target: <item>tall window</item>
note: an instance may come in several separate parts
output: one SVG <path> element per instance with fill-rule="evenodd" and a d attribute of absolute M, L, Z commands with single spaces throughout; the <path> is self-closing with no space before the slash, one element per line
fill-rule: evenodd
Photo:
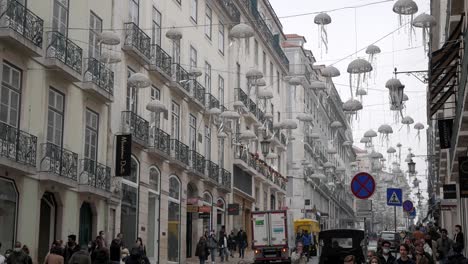
<path fill-rule="evenodd" d="M 120 227 L 120 232 L 124 234 L 123 241 L 125 245 L 131 245 L 135 242 L 137 237 L 138 221 L 138 194 L 137 194 L 139 178 L 139 164 L 136 159 L 132 156 L 131 163 L 131 174 L 128 176 L 124 176 L 122 180 L 121 212 Z"/>
<path fill-rule="evenodd" d="M 99 118 L 98 114 L 90 109 L 86 109 L 85 120 L 86 124 L 85 125 L 85 147 L 84 154 L 85 158 L 90 160 L 97 161 L 98 134 Z"/>
<path fill-rule="evenodd" d="M 180 242 L 181 215 L 180 200 L 180 192 L 181 194 L 180 186 L 180 182 L 178 178 L 174 175 L 169 177 L 169 186 L 168 209 L 168 225 L 167 229 L 168 235 L 168 245 L 167 249 L 168 261 L 175 262 L 179 262 Z"/>
<path fill-rule="evenodd" d="M 212 9 L 207 5 L 206 4 L 205 11 L 205 34 L 210 40 L 212 37 Z"/>
<path fill-rule="evenodd" d="M 270 69 L 269 73 L 270 77 L 269 75 L 270 86 L 273 86 L 273 82 L 274 78 L 273 74 L 274 72 L 273 64 L 274 63 L 270 62 L 270 67 L 269 71 Z"/>
<path fill-rule="evenodd" d="M 267 61 L 266 54 L 267 53 L 263 52 L 263 68 L 262 68 L 263 70 L 263 74 L 266 74 L 267 70 L 266 67 L 267 69 Z"/>
<path fill-rule="evenodd" d="M 152 44 L 156 44 L 159 46 L 161 46 L 161 24 L 162 16 L 160 12 L 153 6 L 152 13 Z"/>
<path fill-rule="evenodd" d="M 69 0 L 54 0 L 53 9 L 52 27 L 54 31 L 57 31 L 61 33 L 67 37 L 68 22 L 69 4 Z"/>
<path fill-rule="evenodd" d="M 255 65 L 257 65 L 258 67 L 259 53 L 259 45 L 257 40 L 255 38 L 254 43 L 254 61 Z"/>
<path fill-rule="evenodd" d="M 239 63 L 236 63 L 236 86 L 237 84 L 236 88 L 241 88 L 241 67 Z"/>
<path fill-rule="evenodd" d="M 280 83 L 281 85 L 280 80 L 280 74 L 278 70 L 276 73 L 276 83 L 277 81 L 276 85 L 277 89 L 277 93 L 280 94 Z"/>
<path fill-rule="evenodd" d="M 224 168 L 224 139 L 220 138 L 218 142 L 218 150 L 219 166 L 222 168 Z"/>
<path fill-rule="evenodd" d="M 3 195 L 0 195 L 0 208 L 2 208 L 2 213 L 0 216 L 0 221 L 2 224 L 2 230 L 0 233 L 0 242 L 4 248 L 13 248 L 14 241 L 15 241 L 17 217 L 18 193 L 14 182 L 10 180 L 0 177 L 0 193 Z"/>
<path fill-rule="evenodd" d="M 89 41 L 89 58 L 98 58 L 100 54 L 100 47 L 98 37 L 102 31 L 102 21 L 97 15 L 92 12 L 90 14 L 90 20 Z"/>
<path fill-rule="evenodd" d="M 154 113 L 155 112 L 151 113 L 150 124 L 151 127 L 159 128 L 160 126 L 160 114 Z M 150 93 L 151 100 L 161 100 L 160 90 L 157 88 L 153 86 L 151 88 L 151 95 Z"/>
<path fill-rule="evenodd" d="M 126 107 L 127 110 L 132 112 L 137 113 L 138 105 L 138 99 L 137 92 L 137 88 L 134 87 L 127 84 Z M 127 71 L 127 78 L 128 78 L 133 74 L 135 73 L 132 69 L 128 68 Z"/>
<path fill-rule="evenodd" d="M 172 108 L 171 106 L 172 111 L 171 130 L 171 134 L 175 140 L 176 139 L 179 140 L 180 130 L 180 107 L 176 102 L 172 101 Z"/>
<path fill-rule="evenodd" d="M 209 63 L 205 61 L 205 88 L 207 93 L 211 93 L 211 65 Z"/>
<path fill-rule="evenodd" d="M 205 156 L 206 160 L 211 160 L 211 130 L 209 126 L 205 126 Z"/>
<path fill-rule="evenodd" d="M 0 91 L 0 122 L 5 123 L 14 127 L 18 126 L 20 106 L 21 84 L 22 72 L 9 64 L 5 63 L 4 62 L 2 72 L 2 83 Z"/>
<path fill-rule="evenodd" d="M 190 49 L 190 68 L 193 69 L 197 67 L 197 51 L 191 44 Z"/>
<path fill-rule="evenodd" d="M 173 63 L 180 63 L 180 40 L 173 40 L 172 43 L 172 53 Z"/>
<path fill-rule="evenodd" d="M 220 20 L 218 27 L 219 28 L 218 33 L 218 49 L 223 55 L 224 53 L 224 48 L 225 34 L 225 30 L 224 25 Z"/>
<path fill-rule="evenodd" d="M 197 120 L 195 116 L 191 114 L 190 113 L 189 120 L 189 142 L 191 150 L 196 150 L 196 132 Z"/>
<path fill-rule="evenodd" d="M 203 218 L 203 224 L 202 222 L 203 230 L 212 230 L 212 209 L 209 213 L 209 217 L 207 218 Z M 203 195 L 203 206 L 207 206 L 211 208 L 212 208 L 213 204 L 213 200 L 212 196 L 209 192 L 205 192 Z"/>
<path fill-rule="evenodd" d="M 139 25 L 139 0 L 129 0 L 129 14 L 130 22 L 132 22 L 136 24 L 137 25 Z"/>
<path fill-rule="evenodd" d="M 64 111 L 64 95 L 52 88 L 49 88 L 48 118 L 47 142 L 52 143 L 58 146 L 62 146 L 63 131 Z"/>
<path fill-rule="evenodd" d="M 149 183 L 150 187 L 148 190 L 148 213 L 147 222 L 148 228 L 147 251 L 147 255 L 152 263 L 156 262 L 155 260 L 159 254 L 158 250 L 159 248 L 158 244 L 159 234 L 159 225 L 160 221 L 159 210 L 159 194 L 160 172 L 157 167 L 151 167 L 149 171 Z"/>
<path fill-rule="evenodd" d="M 197 23 L 198 17 L 198 0 L 191 0 L 192 4 L 191 5 L 191 19 L 196 23 Z"/>
<path fill-rule="evenodd" d="M 224 80 L 220 74 L 218 77 L 218 94 L 220 105 L 224 106 Z"/>

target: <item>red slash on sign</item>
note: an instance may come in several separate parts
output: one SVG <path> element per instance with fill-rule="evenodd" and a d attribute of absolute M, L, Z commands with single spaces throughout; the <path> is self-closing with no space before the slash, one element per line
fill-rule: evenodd
<path fill-rule="evenodd" d="M 369 174 L 364 172 L 361 172 L 356 174 L 353 178 L 351 182 L 351 190 L 352 192 L 357 198 L 362 199 L 366 199 L 372 196 L 375 190 L 375 181 L 373 177 Z"/>

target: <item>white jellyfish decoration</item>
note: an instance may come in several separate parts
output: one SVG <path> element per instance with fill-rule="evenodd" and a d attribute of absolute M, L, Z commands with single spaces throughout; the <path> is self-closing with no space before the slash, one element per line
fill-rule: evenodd
<path fill-rule="evenodd" d="M 296 88 L 297 86 L 302 84 L 302 80 L 298 77 L 293 77 L 291 78 L 290 78 L 288 82 L 289 84 L 290 85 L 294 87 L 294 99 L 296 99 Z"/>
<path fill-rule="evenodd" d="M 311 89 L 320 90 L 325 90 L 326 88 L 326 84 L 324 82 L 320 81 L 311 81 L 310 86 Z"/>
<path fill-rule="evenodd" d="M 182 39 L 182 32 L 177 29 L 174 27 L 173 27 L 166 32 L 166 37 L 174 41 L 178 41 L 178 40 Z"/>
<path fill-rule="evenodd" d="M 387 149 L 388 159 L 390 162 L 392 162 L 390 161 L 394 158 L 396 151 L 397 150 L 393 147 L 390 147 Z"/>
<path fill-rule="evenodd" d="M 413 118 L 409 116 L 406 116 L 402 118 L 401 122 L 402 124 L 407 126 L 407 132 L 409 135 L 410 129 L 410 125 L 414 123 L 414 119 Z"/>
<path fill-rule="evenodd" d="M 333 121 L 330 125 L 331 130 L 332 128 L 333 138 L 335 138 L 339 128 L 343 127 L 343 124 L 339 121 Z"/>
<path fill-rule="evenodd" d="M 375 137 L 377 137 L 377 132 L 373 131 L 375 130 L 370 129 L 368 130 L 364 133 L 364 137 L 367 138 L 369 138 L 370 142 L 369 140 L 369 145 L 372 146 L 372 139 Z"/>
<path fill-rule="evenodd" d="M 348 65 L 347 71 L 349 74 L 349 83 L 350 87 L 351 97 L 353 97 L 353 87 L 355 87 L 355 92 L 357 95 L 357 92 L 363 83 L 367 81 L 367 76 L 365 75 L 373 70 L 372 66 L 369 62 L 364 59 L 359 58 L 354 60 Z"/>
<path fill-rule="evenodd" d="M 239 23 L 241 24 L 234 25 L 231 29 L 229 33 L 229 40 L 230 38 L 229 47 L 231 47 L 237 39 L 237 41 L 239 45 L 237 45 L 237 53 L 239 57 L 240 55 L 240 51 L 239 53 L 240 47 L 240 42 L 241 39 L 245 39 L 247 40 L 254 36 L 254 29 L 249 25 L 243 23 Z M 246 48 L 248 48 L 247 46 L 246 44 Z"/>
<path fill-rule="evenodd" d="M 424 48 L 424 52 L 427 53 L 428 47 L 428 38 L 430 29 L 436 25 L 437 25 L 436 19 L 432 16 L 428 14 L 424 13 L 422 13 L 415 18 L 412 23 L 413 26 L 422 29 L 422 39 Z"/>
<path fill-rule="evenodd" d="M 321 51 L 321 56 L 322 54 L 322 50 L 323 50 L 322 46 L 326 47 L 325 48 L 326 53 L 328 53 L 328 38 L 327 25 L 331 23 L 332 21 L 331 17 L 326 13 L 321 13 L 317 14 L 314 19 L 314 23 L 318 25 L 318 39 L 319 47 Z"/>
<path fill-rule="evenodd" d="M 312 122 L 313 120 L 313 116 L 311 114 L 305 113 L 299 113 L 298 115 L 297 113 L 296 119 L 298 119 L 300 121 L 305 123 L 306 122 Z"/>
<path fill-rule="evenodd" d="M 290 130 L 297 129 L 298 126 L 296 121 L 292 119 L 284 119 L 280 124 L 280 128 L 283 129 Z"/>
<path fill-rule="evenodd" d="M 421 129 L 422 131 L 425 127 L 422 123 L 418 122 L 414 125 L 414 129 L 418 130 L 417 131 L 417 136 L 419 142 L 420 140 L 420 135 Z"/>
<path fill-rule="evenodd" d="M 357 90 L 356 95 L 359 96 L 361 103 L 363 102 L 363 96 L 367 95 L 368 94 L 366 90 L 367 89 L 361 88 Z"/>
<path fill-rule="evenodd" d="M 352 121 L 354 115 L 355 116 L 357 120 L 357 116 L 358 118 L 357 112 L 363 109 L 362 103 L 359 101 L 355 99 L 350 99 L 344 103 L 343 104 L 342 108 L 344 112 L 347 116 L 348 117 L 348 121 L 351 125 Z"/>
<path fill-rule="evenodd" d="M 366 49 L 365 53 L 369 55 L 368 58 L 369 63 L 372 65 L 373 69 L 374 70 L 370 73 L 369 74 L 369 78 L 374 78 L 374 82 L 377 74 L 377 69 L 376 65 L 377 63 L 377 59 L 376 55 L 380 53 L 381 53 L 381 49 L 376 45 L 370 44 Z"/>
<path fill-rule="evenodd" d="M 406 30 L 409 34 L 409 43 L 411 46 L 412 40 L 413 28 L 412 24 L 413 20 L 413 15 L 418 12 L 418 7 L 415 1 L 411 0 L 399 0 L 394 4 L 393 8 L 393 12 L 394 12 L 399 15 L 399 26 L 401 27 L 405 27 L 405 32 Z"/>
<path fill-rule="evenodd" d="M 393 133 L 393 130 L 391 126 L 387 124 L 383 124 L 378 128 L 378 132 L 380 135 L 380 140 L 381 142 L 385 141 L 387 144 L 388 146 L 389 139 L 389 135 Z"/>
<path fill-rule="evenodd" d="M 146 88 L 150 86 L 151 86 L 151 81 L 148 76 L 142 73 L 134 73 L 128 78 L 127 83 L 129 86 L 140 89 L 141 88 Z"/>
<path fill-rule="evenodd" d="M 389 89 L 389 93 L 390 109 L 392 111 L 394 111 L 394 119 L 395 123 L 397 123 L 399 119 L 400 115 L 402 115 L 403 103 L 403 98 L 404 93 L 403 93 L 405 86 L 401 83 L 399 79 L 393 78 L 391 79 L 390 79 L 386 82 L 385 87 Z"/>
<path fill-rule="evenodd" d="M 321 75 L 326 78 L 326 88 L 330 90 L 332 86 L 332 78 L 340 76 L 340 71 L 335 67 L 330 65 L 326 67 L 321 70 Z"/>

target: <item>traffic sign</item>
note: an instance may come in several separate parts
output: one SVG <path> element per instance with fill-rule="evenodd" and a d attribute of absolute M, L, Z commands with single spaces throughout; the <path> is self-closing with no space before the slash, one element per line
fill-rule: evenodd
<path fill-rule="evenodd" d="M 414 209 L 414 210 L 410 212 L 408 218 L 411 219 L 415 219 L 416 215 L 416 209 Z"/>
<path fill-rule="evenodd" d="M 403 209 L 405 212 L 409 212 L 414 209 L 414 205 L 413 204 L 410 200 L 407 200 L 403 202 Z"/>
<path fill-rule="evenodd" d="M 387 188 L 387 205 L 392 206 L 402 206 L 402 189 L 391 188 Z"/>
<path fill-rule="evenodd" d="M 360 199 L 366 199 L 372 196 L 375 190 L 376 185 L 375 182 L 374 178 L 369 174 L 364 172 L 358 172 L 353 178 L 351 182 L 351 190 L 355 197 L 356 197 Z"/>

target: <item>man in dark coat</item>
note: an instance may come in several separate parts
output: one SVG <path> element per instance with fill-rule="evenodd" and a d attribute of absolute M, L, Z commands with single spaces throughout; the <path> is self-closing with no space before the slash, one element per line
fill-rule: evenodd
<path fill-rule="evenodd" d="M 454 242 L 453 247 L 454 252 L 461 254 L 464 248 L 464 234 L 462 233 L 462 229 L 460 225 L 456 225 L 455 228 L 455 233 L 453 241 Z"/>
<path fill-rule="evenodd" d="M 17 241 L 15 244 L 15 246 L 12 253 L 7 257 L 6 262 L 8 264 L 29 264 L 30 257 L 22 250 L 22 245 L 21 243 Z"/>
<path fill-rule="evenodd" d="M 79 251 L 80 251 L 80 247 L 76 242 L 76 235 L 72 234 L 68 236 L 68 241 L 66 245 L 65 250 L 64 259 L 65 263 L 68 263 L 73 254 Z"/>

